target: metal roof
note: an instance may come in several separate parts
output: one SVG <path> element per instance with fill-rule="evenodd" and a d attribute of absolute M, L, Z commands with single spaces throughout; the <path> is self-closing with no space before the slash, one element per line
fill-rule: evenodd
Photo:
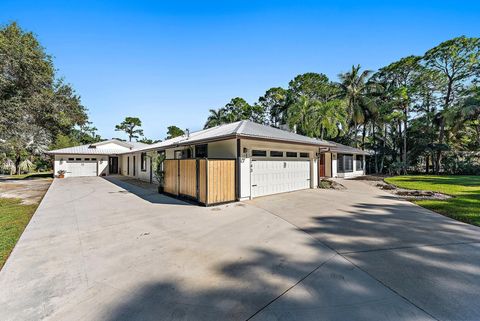
<path fill-rule="evenodd" d="M 89 144 L 71 147 L 48 151 L 47 154 L 73 154 L 96 155 L 102 155 L 121 154 L 131 152 L 144 148 L 149 145 L 147 144 L 136 142 L 125 142 L 113 139 L 93 144 Z M 105 148 L 102 146 L 108 143 L 113 143 L 118 146 L 113 148 L 111 147 Z"/>
<path fill-rule="evenodd" d="M 141 150 L 164 149 L 184 145 L 190 145 L 195 143 L 212 141 L 222 139 L 234 138 L 238 137 L 263 139 L 291 143 L 296 143 L 329 147 L 334 145 L 327 141 L 308 137 L 269 126 L 260 124 L 246 120 L 236 122 L 222 125 L 191 133 L 188 135 L 179 136 L 165 141 L 150 145 Z"/>
<path fill-rule="evenodd" d="M 352 147 L 338 143 L 332 142 L 330 143 L 334 144 L 334 147 L 330 147 L 329 150 L 333 152 L 341 153 L 360 154 L 367 155 L 372 154 L 368 151 L 362 150 L 361 149 Z"/>
<path fill-rule="evenodd" d="M 150 145 L 137 142 L 127 142 L 119 141 L 114 139 L 98 143 L 67 148 L 49 151 L 48 154 L 92 154 L 97 155 L 120 154 L 142 151 L 153 150 L 162 150 L 178 146 L 182 146 L 232 138 L 243 138 L 260 139 L 276 141 L 288 143 L 293 143 L 324 147 L 332 151 L 337 152 L 361 154 L 368 154 L 370 153 L 359 149 L 328 141 L 309 137 L 269 126 L 260 124 L 246 120 L 225 124 L 191 133 L 188 136 L 184 135 Z M 119 148 L 103 148 L 102 146 L 111 142 L 117 144 Z"/>

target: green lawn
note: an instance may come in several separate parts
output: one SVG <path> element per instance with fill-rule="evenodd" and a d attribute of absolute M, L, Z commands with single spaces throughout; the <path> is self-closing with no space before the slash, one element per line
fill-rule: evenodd
<path fill-rule="evenodd" d="M 15 175 L 11 175 L 6 177 L 7 179 L 16 180 L 30 179 L 37 178 L 49 178 L 53 177 L 53 172 L 49 171 L 51 172 L 42 172 L 25 174 Z"/>
<path fill-rule="evenodd" d="M 36 209 L 38 205 L 22 205 L 20 199 L 16 199 L 0 198 L 0 270 L 5 263 L 5 262 Z"/>
<path fill-rule="evenodd" d="M 434 191 L 453 196 L 450 200 L 425 200 L 415 201 L 416 204 L 442 214 L 461 221 L 480 226 L 480 176 L 419 176 L 413 175 L 411 176 L 398 176 L 384 179 L 387 182 L 393 184 L 399 187 L 408 189 L 427 190 Z"/>

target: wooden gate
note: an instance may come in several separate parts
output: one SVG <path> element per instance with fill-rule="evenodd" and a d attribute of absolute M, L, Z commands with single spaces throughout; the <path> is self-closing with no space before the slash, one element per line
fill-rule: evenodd
<path fill-rule="evenodd" d="M 236 200 L 236 161 L 232 159 L 184 159 L 180 160 L 165 160 L 164 166 L 165 170 L 165 182 L 164 191 L 171 195 L 188 197 L 189 199 L 193 199 L 207 206 L 222 203 L 230 202 Z"/>
<path fill-rule="evenodd" d="M 183 159 L 179 161 L 179 194 L 185 196 L 197 199 L 197 176 L 196 159 Z"/>
<path fill-rule="evenodd" d="M 164 169 L 165 173 L 164 180 L 164 191 L 169 194 L 176 195 L 174 196 L 178 195 L 178 160 L 165 160 L 164 163 Z"/>

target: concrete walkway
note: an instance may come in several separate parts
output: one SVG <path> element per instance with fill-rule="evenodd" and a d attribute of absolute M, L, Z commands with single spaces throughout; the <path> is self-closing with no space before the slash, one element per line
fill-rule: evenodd
<path fill-rule="evenodd" d="M 0 273 L 0 320 L 319 320 L 477 320 L 480 316 L 476 294 L 480 293 L 479 254 L 480 230 L 437 215 L 405 202 L 399 201 L 360 182 L 348 182 L 348 191 L 310 190 L 256 199 L 252 201 L 208 208 L 189 205 L 117 179 L 93 177 L 55 180 L 6 264 Z"/>

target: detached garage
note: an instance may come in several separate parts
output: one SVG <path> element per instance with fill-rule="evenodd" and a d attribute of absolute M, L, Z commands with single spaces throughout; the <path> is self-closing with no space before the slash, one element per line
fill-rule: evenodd
<path fill-rule="evenodd" d="M 149 145 L 137 142 L 129 143 L 113 139 L 97 143 L 72 147 L 49 151 L 47 153 L 54 156 L 54 174 L 58 175 L 59 171 L 65 171 L 65 177 L 104 176 L 114 174 L 119 174 L 121 170 L 119 160 L 122 154 L 144 148 Z"/>

